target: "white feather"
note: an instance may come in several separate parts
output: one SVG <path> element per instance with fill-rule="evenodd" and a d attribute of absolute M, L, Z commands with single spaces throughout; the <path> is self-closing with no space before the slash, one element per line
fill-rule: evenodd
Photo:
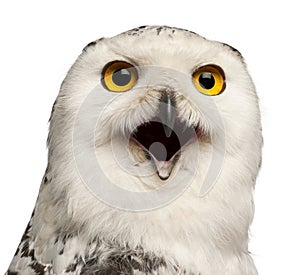
<path fill-rule="evenodd" d="M 83 259 L 89 249 L 89 241 L 98 238 L 108 242 L 125 243 L 133 249 L 141 245 L 145 252 L 151 252 L 164 257 L 170 263 L 178 264 L 189 273 L 214 274 L 257 274 L 254 264 L 248 252 L 248 232 L 254 213 L 252 193 L 260 164 L 262 142 L 259 107 L 255 89 L 242 58 L 221 43 L 207 40 L 198 35 L 172 28 L 164 30 L 157 37 L 157 27 L 150 27 L 137 37 L 125 33 L 109 39 L 103 39 L 82 53 L 70 70 L 61 88 L 51 119 L 49 138 L 49 168 L 46 175 L 52 181 L 42 187 L 35 211 L 32 230 L 36 248 L 36 256 L 42 263 L 52 265 L 54 274 L 63 274 L 63 270 L 73 261 L 74 253 L 80 255 Z M 111 207 L 97 199 L 83 183 L 78 173 L 73 155 L 72 140 L 73 128 L 79 108 L 88 95 L 100 82 L 100 74 L 103 66 L 113 60 L 134 60 L 138 66 L 155 66 L 168 69 L 163 76 L 159 74 L 156 78 L 157 85 L 170 88 L 175 91 L 179 117 L 191 125 L 201 124 L 206 133 L 207 138 L 199 140 L 201 159 L 198 169 L 190 186 L 180 197 L 166 206 L 152 211 L 142 212 L 130 212 Z M 114 157 L 110 140 L 116 133 L 121 139 L 125 132 L 134 130 L 137 126 L 151 118 L 157 109 L 159 97 L 159 89 L 153 87 L 153 73 L 149 76 L 145 70 L 139 77 L 141 82 L 149 85 L 121 95 L 110 105 L 97 125 L 96 152 L 100 166 L 110 180 L 124 189 L 146 191 L 161 184 L 156 175 L 141 179 L 128 173 L 120 168 Z M 192 86 L 174 79 L 172 74 L 167 73 L 172 70 L 189 77 L 195 67 L 206 63 L 215 64 L 223 68 L 226 75 L 226 90 L 220 95 L 209 99 L 201 94 Z M 213 102 L 220 114 L 225 127 L 225 137 L 226 145 L 223 166 L 212 190 L 205 197 L 199 197 L 199 191 L 202 185 L 212 157 L 212 145 L 210 137 L 214 137 L 217 143 L 222 133 L 208 100 Z M 187 145 L 175 169 L 188 169 L 195 160 L 193 151 Z M 58 244 L 54 245 L 57 235 L 67 231 L 73 236 L 65 246 L 65 254 L 59 255 Z M 154 272 L 153 274 L 175 274 L 171 264 Z M 104 246 L 100 257 L 106 258 L 111 252 Z M 22 270 L 20 260 L 18 266 L 12 263 L 11 270 Z M 187 99 L 198 97 L 196 102 Z"/>

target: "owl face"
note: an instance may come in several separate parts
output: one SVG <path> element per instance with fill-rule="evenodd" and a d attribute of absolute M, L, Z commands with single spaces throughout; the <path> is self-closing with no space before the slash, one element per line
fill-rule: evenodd
<path fill-rule="evenodd" d="M 164 27 L 142 27 L 108 39 L 101 39 L 87 46 L 69 72 L 63 84 L 52 115 L 50 137 L 51 157 L 67 162 L 71 170 L 81 166 L 77 160 L 83 152 L 90 151 L 96 158 L 84 158 L 83 163 L 89 163 L 85 168 L 86 174 L 83 178 L 90 177 L 98 183 L 93 184 L 101 187 L 101 178 L 105 177 L 112 184 L 131 191 L 147 191 L 155 190 L 170 183 L 179 186 L 176 194 L 193 197 L 197 196 L 208 179 L 207 191 L 236 175 L 229 167 L 238 159 L 237 169 L 246 170 L 249 178 L 257 173 L 260 159 L 261 136 L 259 112 L 257 98 L 253 84 L 241 56 L 237 51 L 225 44 L 208 40 L 196 34 L 180 29 Z M 96 168 L 102 171 L 100 176 L 90 168 L 96 159 Z M 76 156 L 70 161 L 65 158 L 71 155 Z M 74 153 L 74 146 L 79 149 Z"/>

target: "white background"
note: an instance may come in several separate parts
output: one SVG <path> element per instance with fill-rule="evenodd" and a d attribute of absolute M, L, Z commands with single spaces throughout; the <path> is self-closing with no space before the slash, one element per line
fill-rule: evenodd
<path fill-rule="evenodd" d="M 0 23 L 1 29 L 0 40 L 0 88 L 1 94 L 0 123 L 1 127 L 0 142 L 1 179 L 0 206 L 1 223 L 0 246 L 0 272 L 4 273 L 16 249 L 33 209 L 42 177 L 46 166 L 46 141 L 49 115 L 60 85 L 67 71 L 79 53 L 87 43 L 103 36 L 112 36 L 140 25 L 151 24 L 164 24 L 188 29 L 196 32 L 210 39 L 222 41 L 234 46 L 243 53 L 257 88 L 261 103 L 265 144 L 264 149 L 263 164 L 255 192 L 256 214 L 251 230 L 250 251 L 254 254 L 254 258 L 260 274 L 267 275 L 300 274 L 299 260 L 300 230 L 300 198 L 299 163 L 300 143 L 299 124 L 300 114 L 299 25 L 299 7 L 296 1 L 205 1 L 116 1 L 28 1 L 2 1 L 0 5 Z"/>

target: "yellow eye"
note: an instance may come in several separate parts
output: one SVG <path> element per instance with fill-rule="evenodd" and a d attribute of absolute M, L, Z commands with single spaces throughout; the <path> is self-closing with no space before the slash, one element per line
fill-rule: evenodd
<path fill-rule="evenodd" d="M 215 65 L 208 65 L 201 67 L 194 72 L 193 75 L 193 82 L 196 88 L 202 93 L 206 95 L 215 96 L 213 95 L 218 95 L 223 92 L 226 86 L 225 79 L 225 75 L 222 69 L 219 67 Z"/>
<path fill-rule="evenodd" d="M 104 67 L 104 68 L 102 72 L 102 83 L 106 89 L 107 89 L 113 92 L 124 92 L 130 90 L 135 84 L 137 80 L 138 76 L 136 68 L 132 65 L 126 62 L 120 61 L 114 61 L 109 63 Z"/>

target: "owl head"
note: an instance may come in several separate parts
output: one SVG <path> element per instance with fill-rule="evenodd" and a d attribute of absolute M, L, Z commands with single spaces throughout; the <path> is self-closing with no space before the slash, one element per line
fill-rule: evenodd
<path fill-rule="evenodd" d="M 54 198 L 63 198 L 61 202 L 75 223 L 88 225 L 90 234 L 101 231 L 111 235 L 111 216 L 117 217 L 115 226 L 119 228 L 112 234 L 129 234 L 129 226 L 136 236 L 142 236 L 149 223 L 170 220 L 169 233 L 172 229 L 172 219 L 182 220 L 181 227 L 193 225 L 184 214 L 189 212 L 189 217 L 196 215 L 199 223 L 211 214 L 210 224 L 219 223 L 219 218 L 226 219 L 227 214 L 232 226 L 239 220 L 239 234 L 246 235 L 253 214 L 252 191 L 260 164 L 262 140 L 258 100 L 255 89 L 243 58 L 239 52 L 226 44 L 208 40 L 192 32 L 172 27 L 143 26 L 110 38 L 103 38 L 87 45 L 69 71 L 62 85 L 52 111 L 48 141 L 49 151 L 48 175 L 55 181 L 50 188 Z M 148 214 L 137 214 L 131 213 L 142 210 Z M 143 219 L 143 226 L 133 226 Z M 178 211 L 182 214 L 179 218 Z"/>

